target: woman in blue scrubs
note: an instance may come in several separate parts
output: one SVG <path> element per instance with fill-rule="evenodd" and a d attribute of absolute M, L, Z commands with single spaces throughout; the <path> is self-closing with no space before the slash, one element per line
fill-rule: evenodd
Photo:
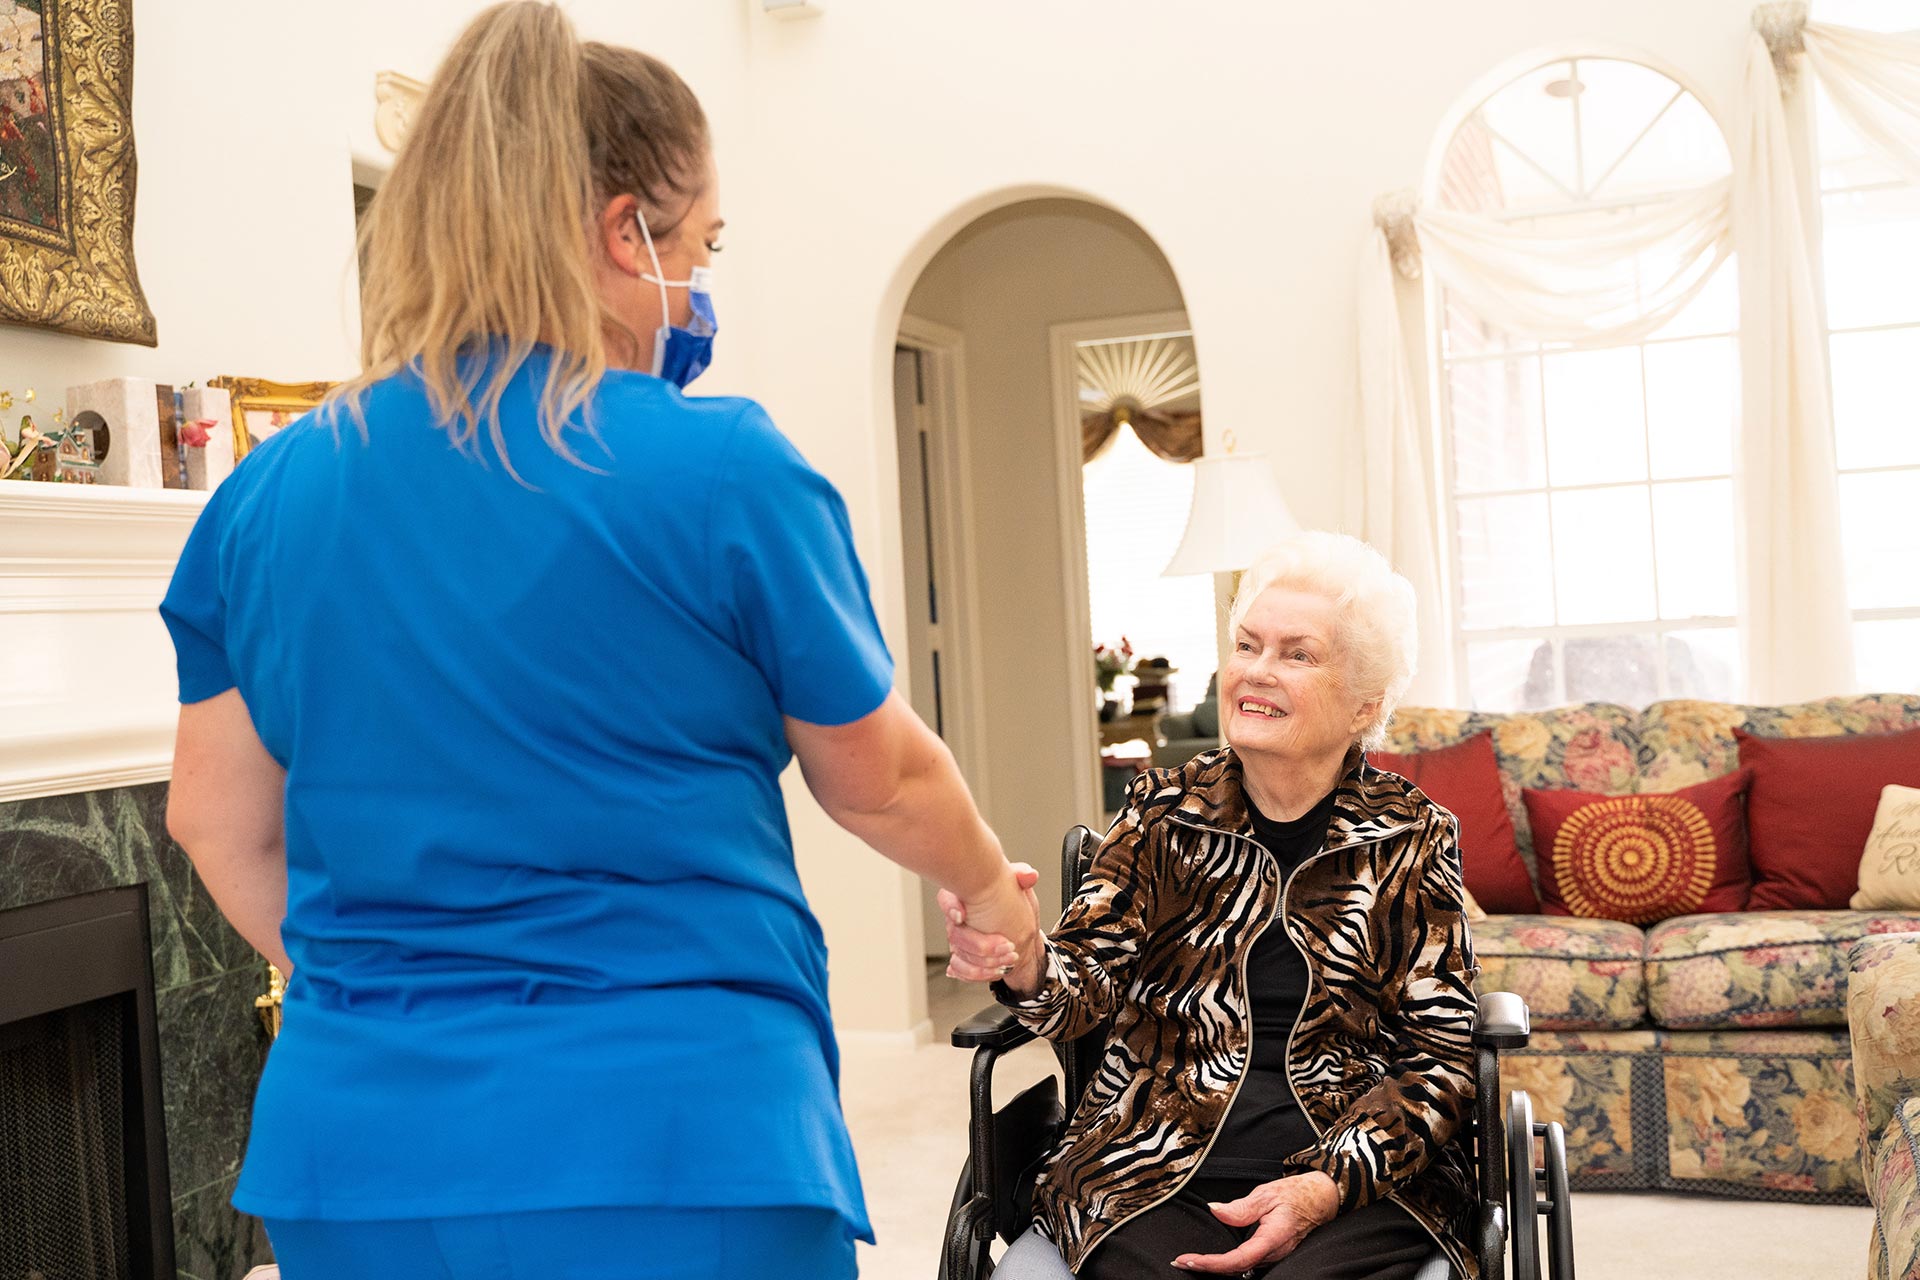
<path fill-rule="evenodd" d="M 960 895 L 977 927 L 1008 936 L 1007 964 L 1033 939 L 1033 910 L 942 745 L 899 699 L 841 499 L 751 401 L 682 395 L 708 359 L 716 321 L 707 275 L 721 225 L 704 113 L 679 77 L 645 54 L 579 41 L 557 7 L 522 0 L 486 11 L 451 49 L 368 219 L 363 377 L 332 403 L 267 440 L 208 501 L 161 609 L 176 644 L 182 705 L 168 822 L 233 925 L 291 976 L 283 1028 L 260 1085 L 236 1206 L 265 1218 L 287 1280 L 853 1275 L 853 1240 L 872 1238 L 840 1106 L 823 940 L 796 873 L 778 777 L 793 758 L 828 813 L 883 854 Z"/>

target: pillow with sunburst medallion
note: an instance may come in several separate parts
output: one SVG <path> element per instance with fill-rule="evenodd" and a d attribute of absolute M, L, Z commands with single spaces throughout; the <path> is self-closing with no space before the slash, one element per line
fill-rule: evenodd
<path fill-rule="evenodd" d="M 1646 924 L 1678 916 L 1744 910 L 1751 887 L 1745 802 L 1753 774 L 1746 769 L 1668 793 L 1605 795 L 1568 790 L 1522 790 L 1537 853 L 1542 912 Z"/>

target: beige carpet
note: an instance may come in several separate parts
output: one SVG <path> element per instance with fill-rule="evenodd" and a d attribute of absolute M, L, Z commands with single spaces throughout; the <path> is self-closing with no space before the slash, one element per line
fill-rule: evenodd
<path fill-rule="evenodd" d="M 850 1042 L 844 1052 L 843 1095 L 880 1244 L 861 1251 L 861 1273 L 870 1280 L 933 1280 L 942 1228 L 965 1149 L 966 1089 L 970 1055 L 945 1044 L 945 1031 L 982 1003 L 975 993 L 938 976 L 929 984 L 937 1043 L 915 1050 Z M 1584 1194 L 1575 1197 L 1575 1228 L 1579 1280 L 1688 1280 L 1736 1276 L 1744 1280 L 1855 1280 L 1864 1275 L 1872 1211 L 1858 1208 L 1796 1206 L 1664 1196 Z M 1002 1100 L 1050 1068 L 1052 1058 L 1040 1046 L 1028 1046 L 1001 1064 Z"/>

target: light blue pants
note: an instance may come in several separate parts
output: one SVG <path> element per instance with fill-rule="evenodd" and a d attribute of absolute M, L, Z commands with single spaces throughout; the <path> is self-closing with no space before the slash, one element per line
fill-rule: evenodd
<path fill-rule="evenodd" d="M 843 1217 L 827 1209 L 726 1209 L 602 1208 L 396 1221 L 334 1222 L 270 1219 L 266 1225 L 284 1280 L 709 1280 L 775 1274 L 795 1280 L 853 1280 L 856 1274 L 854 1246 Z"/>
<path fill-rule="evenodd" d="M 994 1280 L 1073 1280 L 1073 1276 L 1056 1246 L 1036 1229 L 1030 1229 L 1009 1247 L 994 1270 Z"/>

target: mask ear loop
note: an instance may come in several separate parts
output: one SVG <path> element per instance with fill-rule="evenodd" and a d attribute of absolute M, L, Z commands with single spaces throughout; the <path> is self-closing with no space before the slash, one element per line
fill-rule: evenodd
<path fill-rule="evenodd" d="M 635 221 L 641 232 L 653 269 L 653 274 L 641 273 L 641 278 L 655 283 L 658 288 L 661 312 L 661 328 L 670 327 L 670 315 L 668 307 L 667 285 L 649 229 L 643 217 L 636 213 Z"/>

